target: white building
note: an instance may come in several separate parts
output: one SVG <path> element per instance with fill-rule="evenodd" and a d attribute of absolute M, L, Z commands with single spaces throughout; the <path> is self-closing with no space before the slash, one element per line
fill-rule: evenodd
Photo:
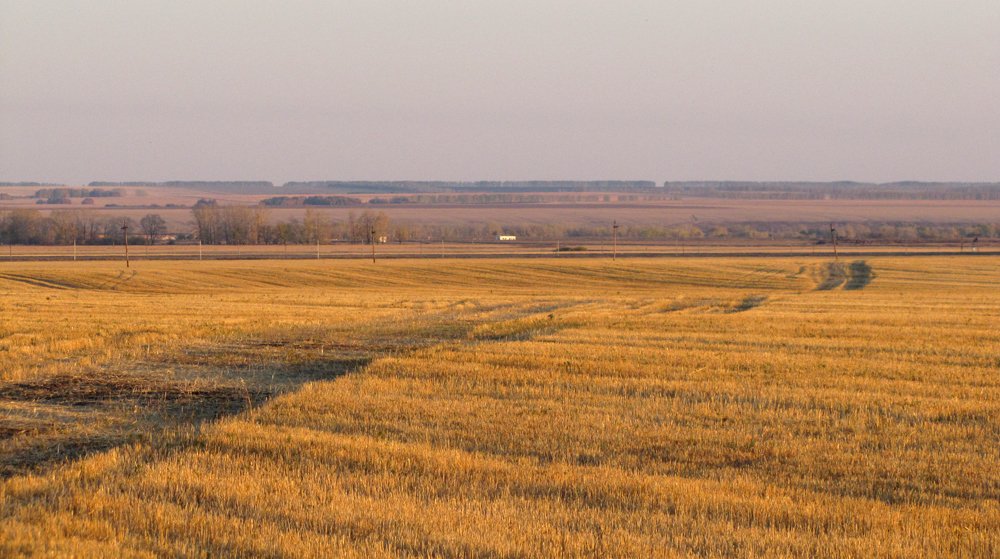
<path fill-rule="evenodd" d="M 501 241 L 513 241 L 517 240 L 515 235 L 509 235 L 501 234 L 496 236 L 496 240 Z"/>

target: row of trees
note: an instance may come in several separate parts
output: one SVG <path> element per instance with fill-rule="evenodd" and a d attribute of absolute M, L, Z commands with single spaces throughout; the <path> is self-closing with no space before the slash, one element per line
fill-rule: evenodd
<path fill-rule="evenodd" d="M 125 231 L 129 232 L 130 238 L 138 237 L 151 244 L 167 232 L 167 225 L 165 220 L 157 214 L 149 214 L 143 217 L 137 222 L 131 218 L 118 218 L 87 211 L 73 210 L 53 210 L 46 215 L 34 209 L 16 209 L 0 214 L 0 240 L 5 244 L 40 244 L 44 245 L 95 244 L 112 244 L 121 242 Z"/>
<path fill-rule="evenodd" d="M 790 200 L 794 199 L 811 200 L 840 199 L 851 200 L 1000 200 L 1000 183 L 962 183 L 909 181 L 888 183 L 866 183 L 846 181 L 834 182 L 761 182 L 739 181 L 669 181 L 664 183 L 662 191 L 666 194 L 684 197 L 700 197 L 757 200 Z"/>
<path fill-rule="evenodd" d="M 385 213 L 372 211 L 350 212 L 346 220 L 333 221 L 321 210 L 307 208 L 304 217 L 278 221 L 272 219 L 266 207 L 222 206 L 211 200 L 202 200 L 192 209 L 193 223 L 181 231 L 174 230 L 170 240 L 234 245 L 257 244 L 306 244 L 345 241 L 359 243 L 451 240 L 456 241 L 491 241 L 500 233 L 515 235 L 522 240 L 578 240 L 609 239 L 613 235 L 610 224 L 589 225 L 547 224 L 503 224 L 497 223 L 463 224 L 392 222 Z M 0 242 L 8 244 L 109 244 L 122 242 L 125 226 L 132 242 L 161 242 L 169 232 L 167 220 L 157 214 L 148 214 L 138 220 L 111 216 L 84 210 L 54 210 L 46 214 L 34 209 L 16 209 L 0 214 Z M 617 232 L 620 239 L 644 241 L 749 240 L 776 240 L 826 242 L 830 239 L 829 223 L 744 223 L 728 224 L 688 223 L 673 225 L 622 225 Z M 963 239 L 1000 237 L 1000 224 L 920 224 L 868 222 L 837 224 L 838 237 L 843 242 L 957 242 Z"/>
<path fill-rule="evenodd" d="M 60 198 L 115 197 L 121 197 L 126 195 L 126 190 L 119 188 L 112 189 L 90 188 L 46 188 L 37 190 L 34 194 L 34 197 L 47 199 Z"/>
<path fill-rule="evenodd" d="M 270 207 L 294 207 L 306 205 L 321 206 L 360 206 L 363 202 L 356 198 L 344 196 L 316 196 L 281 196 L 268 198 L 261 201 L 259 204 Z"/>
<path fill-rule="evenodd" d="M 386 213 L 366 210 L 359 215 L 351 212 L 346 222 L 335 222 L 330 220 L 325 213 L 312 209 L 306 209 L 303 221 L 296 218 L 275 223 L 268 219 L 268 211 L 265 207 L 222 206 L 213 200 L 201 200 L 192 208 L 197 239 L 206 244 L 293 244 L 325 242 L 335 239 L 369 243 L 383 237 L 390 238 L 394 230 Z M 397 240 L 406 240 L 396 234 Z"/>

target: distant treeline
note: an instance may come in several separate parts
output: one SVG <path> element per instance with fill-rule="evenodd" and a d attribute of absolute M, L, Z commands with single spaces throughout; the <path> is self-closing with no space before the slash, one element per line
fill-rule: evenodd
<path fill-rule="evenodd" d="M 324 188 L 335 192 L 357 194 L 459 192 L 599 192 L 613 191 L 618 192 L 651 190 L 657 187 L 655 181 L 486 181 L 464 182 L 440 181 L 310 181 L 308 182 L 288 182 L 281 187 L 293 191 L 301 187 L 313 188 Z"/>
<path fill-rule="evenodd" d="M 211 188 L 215 187 L 227 189 L 236 187 L 257 188 L 274 188 L 273 182 L 267 181 L 169 181 L 159 182 L 137 181 L 113 182 L 97 181 L 93 181 L 87 184 L 92 187 L 168 187 L 195 188 Z"/>
<path fill-rule="evenodd" d="M 24 181 L 20 182 L 0 182 L 0 187 L 16 187 L 20 186 L 25 187 L 37 187 L 60 186 L 64 186 L 60 183 L 55 183 L 35 182 Z"/>
<path fill-rule="evenodd" d="M 687 181 L 683 182 L 664 182 L 663 192 L 668 195 L 736 199 L 797 199 L 812 200 L 835 199 L 897 200 L 1000 200 L 1000 183 L 917 182 L 911 181 L 886 183 L 840 182 L 793 182 Z"/>
<path fill-rule="evenodd" d="M 272 182 L 268 181 L 168 181 L 160 182 L 138 181 L 111 182 L 106 181 L 92 181 L 87 186 L 96 187 L 171 187 L 214 192 L 223 192 L 241 194 L 270 194 L 275 192 L 276 188 Z"/>
<path fill-rule="evenodd" d="M 549 194 L 527 193 L 479 193 L 475 194 L 404 194 L 388 197 L 374 197 L 369 199 L 366 204 L 375 205 L 423 204 L 494 204 L 565 203 L 635 202 L 661 199 L 660 197 L 634 194 Z M 261 205 L 272 207 L 330 206 L 357 206 L 365 204 L 360 199 L 349 196 L 329 196 L 314 195 L 310 196 L 281 196 L 268 198 L 261 201 Z"/>
<path fill-rule="evenodd" d="M 86 186 L 95 187 L 145 187 L 164 186 L 164 183 L 137 181 L 109 182 L 107 181 L 92 181 Z M 204 184 L 203 182 L 198 184 Z"/>
<path fill-rule="evenodd" d="M 830 240 L 829 223 L 800 223 L 745 222 L 724 224 L 696 223 L 669 225 L 639 224 L 620 224 L 618 239 L 637 241 L 658 241 L 677 242 L 707 240 L 730 241 L 805 241 L 822 244 Z M 870 222 L 863 224 L 845 224 L 836 226 L 838 238 L 841 242 L 862 244 L 879 243 L 957 242 L 972 238 L 991 239 L 1000 237 L 1000 223 L 982 224 L 923 224 L 892 222 Z M 446 238 L 458 240 L 490 240 L 499 232 L 516 235 L 519 240 L 553 240 L 560 239 L 582 241 L 612 238 L 612 227 L 608 225 L 506 224 L 502 228 L 496 224 L 460 226 L 420 226 Z M 423 238 L 417 232 L 412 238 Z"/>
<path fill-rule="evenodd" d="M 108 244 L 122 241 L 122 225 L 127 225 L 130 234 L 152 242 L 169 234 L 171 239 L 197 241 L 207 244 L 293 244 L 340 241 L 351 242 L 369 242 L 373 239 L 389 242 L 427 242 L 444 240 L 462 242 L 493 241 L 498 234 L 516 235 L 519 241 L 582 241 L 611 240 L 611 225 L 512 223 L 444 224 L 391 221 L 385 213 L 366 210 L 359 213 L 351 211 L 345 220 L 332 220 L 320 209 L 308 208 L 303 219 L 294 218 L 284 221 L 270 220 L 269 208 L 262 206 L 221 206 L 214 200 L 202 199 L 192 209 L 193 227 L 170 231 L 162 217 L 152 212 L 137 221 L 104 215 L 95 211 L 55 210 L 46 214 L 33 209 L 18 209 L 0 213 L 0 244 Z M 620 224 L 618 239 L 638 241 L 759 241 L 768 240 L 825 243 L 830 241 L 829 223 L 745 222 L 724 224 L 692 223 L 670 225 L 644 224 Z M 983 240 L 1000 238 L 1000 223 L 980 223 L 928 224 L 892 222 L 838 223 L 837 234 L 841 243 L 954 243 L 979 238 Z"/>
<path fill-rule="evenodd" d="M 92 181 L 88 187 L 172 187 L 239 194 L 280 194 L 288 196 L 344 194 L 440 195 L 422 203 L 504 203 L 504 198 L 474 200 L 470 198 L 449 200 L 441 197 L 449 194 L 468 195 L 474 194 L 497 195 L 544 193 L 619 193 L 671 198 L 698 197 L 737 199 L 794 199 L 813 200 L 836 199 L 891 200 L 1000 200 L 1000 182 L 931 182 L 909 181 L 878 183 L 843 181 L 829 182 L 779 181 L 762 182 L 744 181 L 667 181 L 660 187 L 653 181 L 637 180 L 569 181 L 330 181 L 291 181 L 278 186 L 269 181 Z M 35 182 L 5 182 L 1 186 L 62 186 Z M 405 203 L 402 198 L 381 198 L 377 203 Z M 525 203 L 531 200 L 514 198 L 514 203 Z"/>
<path fill-rule="evenodd" d="M 582 242 L 613 238 L 610 225 L 592 225 L 517 223 L 445 224 L 392 221 L 385 213 L 368 210 L 358 213 L 350 212 L 346 220 L 332 220 L 320 210 L 307 209 L 304 218 L 277 222 L 269 221 L 266 207 L 219 206 L 208 201 L 194 209 L 197 230 L 193 236 L 206 244 L 294 244 L 337 241 L 369 243 L 374 229 L 376 239 L 385 238 L 386 242 L 440 241 L 473 242 L 493 241 L 499 234 L 514 235 L 525 241 L 547 241 L 562 240 Z M 692 242 L 705 240 L 726 241 L 789 241 L 825 243 L 830 241 L 829 223 L 780 223 L 746 222 L 729 224 L 693 223 L 672 225 L 622 224 L 618 232 L 618 239 L 634 241 Z M 928 224 L 873 222 L 864 224 L 838 224 L 838 238 L 841 242 L 862 244 L 879 243 L 957 242 L 979 238 L 984 240 L 1000 237 L 1000 224 Z"/>
<path fill-rule="evenodd" d="M 126 192 L 120 188 L 110 189 L 112 190 L 97 188 L 48 188 L 36 190 L 34 198 L 55 199 L 74 198 L 119 197 L 124 196 Z"/>
<path fill-rule="evenodd" d="M 707 239 L 740 241 L 745 240 L 809 241 L 822 244 L 831 241 L 830 223 L 758 222 L 718 224 L 704 223 L 667 226 L 643 225 L 621 225 L 618 238 L 654 241 L 681 241 Z M 845 243 L 869 244 L 876 243 L 919 243 L 958 242 L 975 238 L 990 239 L 1000 237 L 1000 223 L 960 224 L 925 224 L 905 222 L 867 222 L 842 224 L 836 226 L 838 241 Z M 589 227 L 579 228 L 566 228 L 565 237 L 610 237 L 610 227 L 594 229 Z"/>
<path fill-rule="evenodd" d="M 341 196 L 316 196 L 283 196 L 268 198 L 261 201 L 259 204 L 270 207 L 322 206 L 355 206 L 362 205 L 362 202 L 356 198 Z"/>
<path fill-rule="evenodd" d="M 403 195 L 388 197 L 375 197 L 368 200 L 368 204 L 520 204 L 543 203 L 587 203 L 634 202 L 660 199 L 662 197 L 636 194 L 553 194 L 521 193 L 494 193 L 460 194 L 419 194 Z"/>
<path fill-rule="evenodd" d="M 135 181 L 112 182 L 108 181 L 93 181 L 87 186 L 96 187 L 173 187 L 222 192 L 237 192 L 251 194 L 285 191 L 290 195 L 331 193 L 342 194 L 369 194 L 465 192 L 636 192 L 659 190 L 655 181 L 484 181 L 464 182 L 442 181 L 290 181 L 278 187 L 269 181 L 167 181 L 163 182 Z"/>

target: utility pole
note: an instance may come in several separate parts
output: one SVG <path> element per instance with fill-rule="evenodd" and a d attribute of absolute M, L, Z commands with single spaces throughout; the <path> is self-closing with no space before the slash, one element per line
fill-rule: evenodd
<path fill-rule="evenodd" d="M 375 234 L 376 236 L 376 231 L 374 227 L 371 230 L 371 253 L 373 265 L 376 261 L 376 256 L 375 247 L 376 239 Z"/>
<path fill-rule="evenodd" d="M 73 249 L 73 261 L 77 261 L 77 241 L 75 237 L 74 236 Z"/>
<path fill-rule="evenodd" d="M 126 268 L 129 268 L 128 242 L 128 238 L 127 234 L 128 228 L 127 220 L 125 220 L 121 229 L 123 231 L 124 243 L 124 248 L 125 260 Z"/>
<path fill-rule="evenodd" d="M 831 239 L 832 241 L 835 259 L 835 261 L 839 259 L 838 251 L 837 246 L 837 234 L 833 224 L 831 222 L 830 227 Z"/>
<path fill-rule="evenodd" d="M 320 241 L 318 236 L 317 234 L 316 241 L 316 258 L 320 260 Z"/>
<path fill-rule="evenodd" d="M 613 230 L 613 261 L 616 260 L 617 252 L 617 231 L 620 226 L 615 219 L 612 226 Z"/>
<path fill-rule="evenodd" d="M 199 246 L 198 252 L 199 260 L 200 262 L 203 258 L 202 251 L 202 242 L 200 238 L 199 241 L 198 248 Z"/>

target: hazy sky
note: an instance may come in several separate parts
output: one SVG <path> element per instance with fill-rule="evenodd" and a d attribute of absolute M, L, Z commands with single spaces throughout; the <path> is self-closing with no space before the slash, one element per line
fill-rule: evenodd
<path fill-rule="evenodd" d="M 275 181 L 321 179 L 566 179 L 931 180 L 1000 180 L 1000 0 L 835 0 L 485 1 L 0 0 L 0 180 L 88 181 L 92 180 L 255 179 Z"/>

